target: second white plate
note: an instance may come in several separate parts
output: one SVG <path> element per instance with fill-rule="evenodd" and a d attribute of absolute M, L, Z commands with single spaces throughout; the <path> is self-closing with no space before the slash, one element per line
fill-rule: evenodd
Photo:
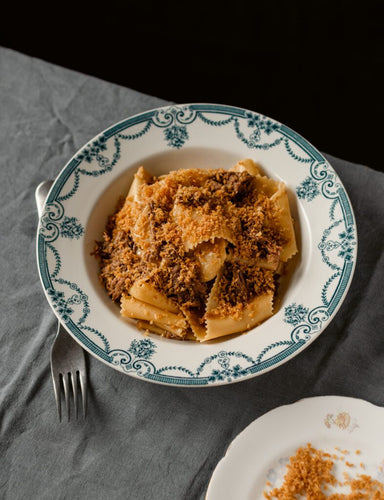
<path fill-rule="evenodd" d="M 354 477 L 359 474 L 366 474 L 384 483 L 384 408 L 375 406 L 363 400 L 353 398 L 334 396 L 323 396 L 303 399 L 293 404 L 280 407 L 267 413 L 250 424 L 243 432 L 238 435 L 229 447 L 226 454 L 216 467 L 207 490 L 206 500 L 258 500 L 265 499 L 263 492 L 281 485 L 289 458 L 300 447 L 310 443 L 315 447 L 332 454 L 343 453 L 345 461 L 339 461 L 343 464 L 350 463 L 343 469 L 337 461 L 338 472 L 341 476 L 345 472 Z"/>

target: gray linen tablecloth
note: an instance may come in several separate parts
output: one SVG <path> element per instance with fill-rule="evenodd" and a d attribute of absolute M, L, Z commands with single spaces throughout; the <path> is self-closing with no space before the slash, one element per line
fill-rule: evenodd
<path fill-rule="evenodd" d="M 233 438 L 256 418 L 275 407 L 313 395 L 340 395 L 358 397 L 384 407 L 384 318 L 383 297 L 384 175 L 367 167 L 328 156 L 349 194 L 357 219 L 359 250 L 355 275 L 345 302 L 325 332 L 301 354 L 273 371 L 241 383 L 213 388 L 194 389 L 163 386 L 131 378 L 88 356 L 90 380 L 89 408 L 87 420 L 58 423 L 49 366 L 50 349 L 56 330 L 56 319 L 45 298 L 39 280 L 35 257 L 35 238 L 37 223 L 34 195 L 35 188 L 43 180 L 55 177 L 71 156 L 93 136 L 110 125 L 128 116 L 166 103 L 160 99 L 55 66 L 1 47 L 0 52 L 0 111 L 1 295 L 1 387 L 0 498 L 5 499 L 150 499 L 163 500 L 203 499 L 211 474 Z"/>

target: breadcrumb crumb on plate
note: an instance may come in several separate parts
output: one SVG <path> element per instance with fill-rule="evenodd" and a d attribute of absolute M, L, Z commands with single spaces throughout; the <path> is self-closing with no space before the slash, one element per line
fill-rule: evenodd
<path fill-rule="evenodd" d="M 238 435 L 228 448 L 225 455 L 218 464 L 207 487 L 206 500 L 326 500 L 384 500 L 384 430 L 382 426 L 384 409 L 361 399 L 335 396 L 322 396 L 303 399 L 289 405 L 278 407 L 255 420 Z"/>

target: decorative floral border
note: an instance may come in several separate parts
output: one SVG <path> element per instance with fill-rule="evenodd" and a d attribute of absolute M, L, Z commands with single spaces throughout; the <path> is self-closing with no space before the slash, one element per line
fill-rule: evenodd
<path fill-rule="evenodd" d="M 356 255 L 356 233 L 353 213 L 346 193 L 333 170 L 321 154 L 299 135 L 285 126 L 267 117 L 241 108 L 206 104 L 194 104 L 156 109 L 128 119 L 110 128 L 85 146 L 69 163 L 57 181 L 50 195 L 41 219 L 38 240 L 38 260 L 42 281 L 52 306 L 70 331 L 94 354 L 124 372 L 160 383 L 182 385 L 203 385 L 233 382 L 265 370 L 288 358 L 310 340 L 332 316 L 345 294 L 352 277 Z M 304 304 L 293 303 L 284 308 L 284 322 L 292 328 L 289 339 L 276 342 L 268 346 L 254 358 L 240 352 L 219 351 L 205 360 L 193 371 L 181 366 L 156 367 L 153 360 L 157 347 L 155 342 L 147 338 L 132 341 L 125 349 L 110 349 L 109 342 L 103 333 L 87 325 L 90 309 L 87 295 L 74 283 L 67 281 L 61 276 L 61 259 L 54 243 L 58 238 L 79 239 L 84 235 L 84 229 L 80 221 L 70 213 L 65 213 L 64 203 L 76 194 L 83 176 L 98 177 L 112 171 L 121 157 L 122 142 L 140 140 L 153 126 L 162 129 L 164 140 L 168 148 L 179 149 L 185 146 L 190 138 L 188 126 L 198 120 L 211 127 L 232 127 L 237 138 L 250 149 L 266 150 L 282 145 L 292 159 L 309 168 L 303 168 L 303 179 L 296 189 L 297 196 L 304 203 L 311 203 L 317 198 L 323 196 L 331 201 L 329 213 L 330 225 L 324 232 L 318 247 L 324 263 L 332 269 L 332 273 L 322 288 L 320 305 L 311 310 Z M 48 270 L 48 253 L 55 263 L 52 270 Z"/>

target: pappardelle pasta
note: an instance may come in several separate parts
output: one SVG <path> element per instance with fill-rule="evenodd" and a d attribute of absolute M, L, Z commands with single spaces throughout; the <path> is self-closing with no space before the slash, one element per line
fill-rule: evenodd
<path fill-rule="evenodd" d="M 158 177 L 153 176 L 140 165 L 126 197 L 121 201 L 117 210 L 109 219 L 102 240 L 96 244 L 95 255 L 100 259 L 100 280 L 112 299 L 119 304 L 122 316 L 136 320 L 137 328 L 170 338 L 202 342 L 235 333 L 246 332 L 274 314 L 274 300 L 277 288 L 277 279 L 287 262 L 297 251 L 296 239 L 285 185 L 263 175 L 255 162 L 250 159 L 243 159 L 230 169 L 180 169 Z"/>

